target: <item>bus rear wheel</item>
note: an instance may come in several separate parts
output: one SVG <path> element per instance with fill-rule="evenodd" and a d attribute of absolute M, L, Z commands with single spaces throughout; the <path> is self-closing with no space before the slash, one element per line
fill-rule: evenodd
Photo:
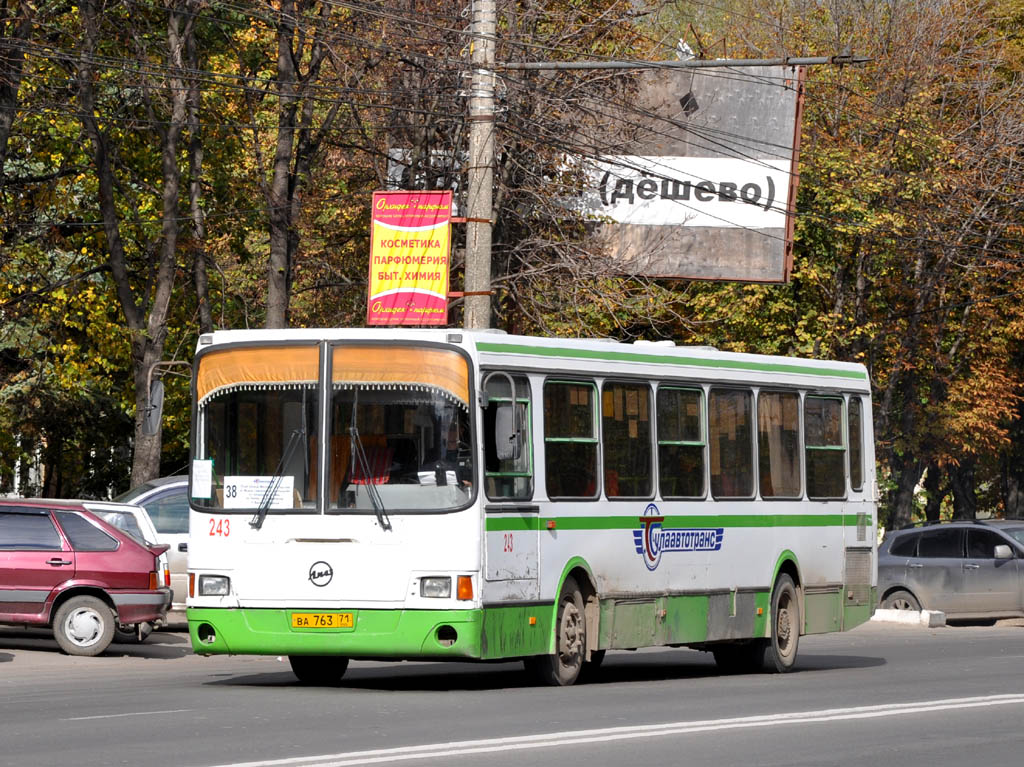
<path fill-rule="evenodd" d="M 799 600 L 796 586 L 789 575 L 781 574 L 776 582 L 771 598 L 771 635 L 765 655 L 768 669 L 780 673 L 791 671 L 795 664 L 802 625 Z"/>
<path fill-rule="evenodd" d="M 349 660 L 345 657 L 333 656 L 289 656 L 289 662 L 293 672 L 300 682 L 305 685 L 329 686 L 338 684 L 346 672 Z"/>
<path fill-rule="evenodd" d="M 529 658 L 525 662 L 528 671 L 543 683 L 555 686 L 566 686 L 574 684 L 577 680 L 583 667 L 586 654 L 586 625 L 583 596 L 576 581 L 570 576 L 565 580 L 559 597 L 555 630 L 555 654 Z"/>

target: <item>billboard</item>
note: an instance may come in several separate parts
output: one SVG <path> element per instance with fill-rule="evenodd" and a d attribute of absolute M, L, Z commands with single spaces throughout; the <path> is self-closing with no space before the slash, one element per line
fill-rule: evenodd
<path fill-rule="evenodd" d="M 581 206 L 587 217 L 601 221 L 596 234 L 625 272 L 655 277 L 766 282 L 787 282 L 792 270 L 792 245 L 799 148 L 803 68 L 746 66 L 699 69 L 661 69 L 641 73 L 637 105 L 621 118 L 639 129 L 628 154 L 605 155 L 583 161 L 587 182 Z"/>
<path fill-rule="evenodd" d="M 447 321 L 447 299 L 449 279 L 452 202 L 452 191 L 396 192 L 374 192 L 372 200 L 371 241 L 368 288 L 367 325 L 445 325 Z"/>

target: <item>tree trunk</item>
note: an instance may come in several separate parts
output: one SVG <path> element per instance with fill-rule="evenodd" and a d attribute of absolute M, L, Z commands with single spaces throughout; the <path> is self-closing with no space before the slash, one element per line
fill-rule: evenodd
<path fill-rule="evenodd" d="M 270 239 L 266 317 L 266 328 L 287 328 L 287 313 L 289 302 L 291 262 L 290 235 L 292 209 L 290 204 L 291 166 L 296 130 L 297 93 L 297 67 L 292 48 L 292 39 L 295 33 L 295 0 L 282 0 L 278 23 L 277 95 L 279 102 L 279 122 L 271 185 L 268 192 Z"/>
<path fill-rule="evenodd" d="M 22 46 L 30 37 L 35 10 L 27 2 L 19 2 L 13 14 L 8 10 L 0 19 L 0 189 L 4 188 L 4 171 L 8 141 L 15 117 L 19 90 L 24 64 L 24 50 Z"/>
<path fill-rule="evenodd" d="M 977 503 L 975 479 L 976 458 L 970 457 L 962 460 L 959 466 L 950 467 L 950 477 L 954 509 L 953 518 L 960 520 L 976 519 L 977 513 Z"/>
<path fill-rule="evenodd" d="M 925 518 L 930 522 L 939 521 L 942 503 L 948 491 L 942 488 L 942 469 L 933 461 L 928 464 L 923 484 L 926 494 Z"/>
<path fill-rule="evenodd" d="M 115 181 L 108 136 L 99 126 L 93 85 L 95 53 L 100 36 L 100 8 L 97 0 L 86 0 L 81 6 L 83 29 L 83 51 L 77 67 L 81 122 L 93 148 L 93 161 L 98 182 L 99 202 L 107 242 L 108 264 L 115 283 L 122 311 L 131 334 L 131 357 L 136 406 L 134 447 L 131 482 L 136 485 L 160 475 L 161 433 L 151 436 L 142 433 L 142 424 L 148 399 L 147 383 L 151 366 L 162 359 L 167 330 L 167 320 L 174 279 L 180 170 L 177 164 L 178 141 L 184 124 L 186 94 L 180 74 L 182 69 L 182 15 L 179 7 L 170 10 L 168 21 L 168 63 L 171 69 L 171 119 L 162 137 L 163 214 L 158 262 L 155 266 L 155 282 L 139 287 L 137 300 L 126 262 L 125 251 L 115 199 Z M 190 34 L 193 26 L 191 21 L 185 23 L 186 34 Z"/>
<path fill-rule="evenodd" d="M 199 116 L 201 101 L 201 89 L 198 77 L 191 75 L 188 79 L 187 106 L 187 118 L 189 137 L 188 153 L 189 169 L 189 198 L 191 225 L 190 249 L 192 260 L 199 318 L 199 333 L 210 333 L 213 329 L 213 319 L 209 293 L 209 282 L 207 264 L 205 217 L 202 207 L 202 176 L 204 152 Z M 185 35 L 185 58 L 187 71 L 199 72 L 199 59 L 193 27 L 190 34 Z M 193 13 L 198 13 L 200 0 L 190 0 L 190 7 Z"/>
<path fill-rule="evenodd" d="M 332 7 L 325 2 L 320 5 L 318 22 L 297 34 L 295 19 L 307 7 L 316 3 L 308 1 L 282 0 L 278 24 L 278 76 L 279 122 L 271 184 L 267 192 L 270 224 L 270 255 L 268 267 L 268 278 L 266 328 L 287 328 L 292 281 L 292 268 L 299 244 L 298 224 L 300 219 L 302 190 L 310 174 L 312 160 L 339 111 L 338 103 L 332 106 L 315 136 L 313 136 L 314 102 L 308 97 L 308 88 L 318 81 L 323 63 L 329 52 L 323 40 Z M 304 75 L 300 70 L 300 62 L 306 57 L 305 46 L 309 43 L 309 62 Z"/>
<path fill-rule="evenodd" d="M 912 521 L 914 506 L 914 494 L 922 472 L 922 463 L 918 460 L 906 457 L 894 458 L 893 473 L 897 481 L 897 488 L 893 491 L 889 524 L 890 529 L 898 529 L 909 525 Z"/>

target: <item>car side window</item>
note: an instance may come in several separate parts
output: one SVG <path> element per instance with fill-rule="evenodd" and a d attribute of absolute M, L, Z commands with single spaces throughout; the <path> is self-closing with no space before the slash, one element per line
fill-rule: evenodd
<path fill-rule="evenodd" d="M 62 541 L 51 518 L 48 513 L 22 513 L 0 512 L 0 550 L 55 550 L 60 551 L 63 547 Z"/>
<path fill-rule="evenodd" d="M 901 556 L 912 557 L 916 555 L 917 545 L 919 536 L 915 534 L 913 535 L 907 535 L 903 536 L 894 542 L 890 548 L 890 554 L 896 556 Z"/>
<path fill-rule="evenodd" d="M 59 523 L 72 546 L 77 552 L 90 551 L 112 551 L 118 548 L 119 542 L 88 520 L 75 512 L 57 512 Z"/>
<path fill-rule="evenodd" d="M 980 529 L 969 529 L 967 533 L 967 557 L 978 559 L 995 559 L 994 549 L 998 545 L 1010 545 L 1005 539 L 993 531 Z"/>
<path fill-rule="evenodd" d="M 927 531 L 922 533 L 920 538 L 918 556 L 925 558 L 963 558 L 962 537 L 963 530 L 959 528 L 947 528 Z"/>
<path fill-rule="evenodd" d="M 169 493 L 149 501 L 143 503 L 157 531 L 162 534 L 187 534 L 189 510 L 185 489 L 183 487 L 180 492 Z"/>

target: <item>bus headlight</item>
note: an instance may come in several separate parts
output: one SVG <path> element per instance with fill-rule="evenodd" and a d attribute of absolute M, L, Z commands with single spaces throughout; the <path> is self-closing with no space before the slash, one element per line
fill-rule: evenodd
<path fill-rule="evenodd" d="M 229 594 L 230 590 L 230 580 L 227 576 L 211 575 L 199 575 L 199 596 L 225 596 Z"/>
<path fill-rule="evenodd" d="M 452 584 L 450 576 L 421 577 L 420 584 L 420 597 L 439 598 L 449 598 L 451 595 L 451 586 Z"/>

